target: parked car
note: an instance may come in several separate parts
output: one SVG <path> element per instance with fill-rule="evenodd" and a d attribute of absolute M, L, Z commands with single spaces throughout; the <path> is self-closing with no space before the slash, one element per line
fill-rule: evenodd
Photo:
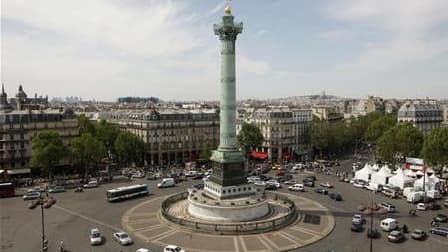
<path fill-rule="evenodd" d="M 93 188 L 98 187 L 98 182 L 95 180 L 91 181 L 87 182 L 89 183 L 83 185 L 84 188 Z"/>
<path fill-rule="evenodd" d="M 364 188 L 368 183 L 366 181 L 362 180 L 354 180 L 353 185 L 355 187 L 360 188 Z"/>
<path fill-rule="evenodd" d="M 295 191 L 302 191 L 303 193 L 304 189 L 304 185 L 302 184 L 295 184 L 293 185 L 288 187 L 288 190 Z"/>
<path fill-rule="evenodd" d="M 446 215 L 442 214 L 438 214 L 434 217 L 434 221 L 439 222 L 447 222 L 448 218 Z"/>
<path fill-rule="evenodd" d="M 448 237 L 448 227 L 435 226 L 431 228 L 430 231 L 433 234 L 435 234 L 443 236 Z"/>
<path fill-rule="evenodd" d="M 340 194 L 336 192 L 333 192 L 328 194 L 330 198 L 336 201 L 342 201 L 342 197 L 341 194 Z"/>
<path fill-rule="evenodd" d="M 58 193 L 65 192 L 65 190 L 64 186 L 54 186 L 56 187 L 52 187 L 47 191 L 50 193 Z"/>
<path fill-rule="evenodd" d="M 419 203 L 416 205 L 416 209 L 422 211 L 426 211 L 427 209 L 427 204 L 425 203 Z"/>
<path fill-rule="evenodd" d="M 362 224 L 364 223 L 364 219 L 362 215 L 360 214 L 355 214 L 352 218 L 352 224 Z"/>
<path fill-rule="evenodd" d="M 277 188 L 281 188 L 281 185 L 278 181 L 274 180 L 273 180 L 266 181 L 266 184 L 270 184 L 275 186 Z"/>
<path fill-rule="evenodd" d="M 129 245 L 133 244 L 133 241 L 126 232 L 120 231 L 113 234 L 114 241 L 115 240 L 122 245 Z"/>
<path fill-rule="evenodd" d="M 386 202 L 383 202 L 379 204 L 379 206 L 387 210 L 387 212 L 392 213 L 396 211 L 396 210 L 395 206 L 390 203 Z"/>
<path fill-rule="evenodd" d="M 431 210 L 439 210 L 443 207 L 442 206 L 434 202 L 433 203 L 429 203 L 428 205 L 428 209 Z"/>
<path fill-rule="evenodd" d="M 404 239 L 405 238 L 403 233 L 402 232 L 397 230 L 394 230 L 390 232 L 387 238 L 388 238 L 388 241 L 398 243 L 398 242 L 402 242 Z"/>
<path fill-rule="evenodd" d="M 150 252 L 150 250 L 145 248 L 140 248 L 135 251 L 137 252 Z"/>
<path fill-rule="evenodd" d="M 278 188 L 273 184 L 266 184 L 265 189 L 266 190 L 277 190 Z"/>
<path fill-rule="evenodd" d="M 395 198 L 398 197 L 398 192 L 393 189 L 383 189 L 382 191 L 383 195 L 391 198 Z"/>
<path fill-rule="evenodd" d="M 193 180 L 199 180 L 204 178 L 204 175 L 201 173 L 197 173 L 197 174 L 193 176 Z"/>
<path fill-rule="evenodd" d="M 415 229 L 411 234 L 411 238 L 415 239 L 416 240 L 423 240 L 425 239 L 427 235 L 426 232 L 420 229 Z"/>
<path fill-rule="evenodd" d="M 445 199 L 443 205 L 446 207 L 448 207 L 448 199 Z"/>
<path fill-rule="evenodd" d="M 279 170 L 278 172 L 277 170 L 276 176 L 285 176 L 286 172 L 283 170 Z"/>
<path fill-rule="evenodd" d="M 193 188 L 197 190 L 201 190 L 204 189 L 204 183 L 199 183 L 201 184 L 197 184 L 193 185 Z"/>
<path fill-rule="evenodd" d="M 40 203 L 40 201 L 38 200 L 34 200 L 28 204 L 28 208 L 31 209 L 33 209 L 37 207 Z"/>
<path fill-rule="evenodd" d="M 332 186 L 329 182 L 322 182 L 324 183 L 320 183 L 320 186 L 328 188 L 333 188 L 333 184 Z"/>
<path fill-rule="evenodd" d="M 266 186 L 266 182 L 264 181 L 255 181 L 253 184 L 257 186 L 265 187 Z"/>
<path fill-rule="evenodd" d="M 23 196 L 23 200 L 31 200 L 38 199 L 40 196 L 40 192 L 34 191 L 30 191 L 32 192 L 28 192 L 24 195 Z"/>
<path fill-rule="evenodd" d="M 317 188 L 313 191 L 315 192 L 323 195 L 327 195 L 328 194 L 328 190 L 323 188 Z"/>
<path fill-rule="evenodd" d="M 351 227 L 351 231 L 358 232 L 362 232 L 362 228 L 363 230 L 362 224 L 360 224 L 352 223 Z"/>
<path fill-rule="evenodd" d="M 316 181 L 318 179 L 314 176 L 310 175 L 310 176 L 305 177 L 305 179 L 313 181 Z"/>
<path fill-rule="evenodd" d="M 297 180 L 293 179 L 289 180 L 288 180 L 283 183 L 286 185 L 292 185 L 297 183 Z"/>
<path fill-rule="evenodd" d="M 163 250 L 163 252 L 185 252 L 185 250 L 180 247 L 173 245 L 170 245 L 166 246 Z"/>
<path fill-rule="evenodd" d="M 304 179 L 303 182 L 304 185 L 310 187 L 314 187 L 315 184 L 314 181 L 310 180 Z"/>
<path fill-rule="evenodd" d="M 90 230 L 89 239 L 90 237 L 90 244 L 93 245 L 98 245 L 102 244 L 103 239 L 99 230 L 100 229 L 94 228 Z"/>

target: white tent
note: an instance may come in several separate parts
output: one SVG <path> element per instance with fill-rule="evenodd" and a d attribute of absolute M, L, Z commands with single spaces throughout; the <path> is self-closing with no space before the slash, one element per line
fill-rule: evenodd
<path fill-rule="evenodd" d="M 371 168 L 371 167 L 367 162 L 366 164 L 363 168 L 356 172 L 355 173 L 355 177 L 353 178 L 360 180 L 369 181 L 372 173 L 374 173 L 374 172 Z"/>
<path fill-rule="evenodd" d="M 419 188 L 423 188 L 423 180 L 425 185 L 425 190 L 427 191 L 436 189 L 436 186 L 439 182 L 440 180 L 435 176 L 434 175 L 430 176 L 422 177 L 414 182 L 414 187 Z"/>
<path fill-rule="evenodd" d="M 371 183 L 372 183 L 380 185 L 385 185 L 389 183 L 389 178 L 392 177 L 392 174 L 390 170 L 387 166 L 383 166 L 379 171 L 371 175 Z"/>
<path fill-rule="evenodd" d="M 378 171 L 380 168 L 378 164 L 373 164 L 375 165 L 371 166 L 371 169 L 374 171 Z"/>
<path fill-rule="evenodd" d="M 400 168 L 395 171 L 396 175 L 393 176 L 389 178 L 389 184 L 400 188 L 402 190 L 406 187 L 412 187 L 414 180 L 406 176 L 404 172 L 401 168 Z"/>

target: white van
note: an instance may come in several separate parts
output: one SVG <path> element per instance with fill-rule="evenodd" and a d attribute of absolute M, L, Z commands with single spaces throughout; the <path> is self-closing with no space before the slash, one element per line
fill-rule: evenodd
<path fill-rule="evenodd" d="M 414 187 L 405 187 L 403 190 L 403 196 L 406 197 L 407 197 L 408 194 L 412 192 L 416 192 L 415 191 Z"/>
<path fill-rule="evenodd" d="M 426 192 L 426 196 L 433 199 L 440 199 L 442 196 L 438 190 L 429 190 Z"/>
<path fill-rule="evenodd" d="M 174 187 L 175 186 L 175 182 L 173 178 L 163 178 L 161 182 L 157 184 L 158 188 Z"/>
<path fill-rule="evenodd" d="M 413 203 L 420 202 L 423 198 L 423 192 L 409 192 L 406 197 L 407 202 Z"/>
<path fill-rule="evenodd" d="M 394 230 L 398 227 L 398 221 L 392 218 L 386 218 L 380 222 L 380 227 L 383 231 L 387 231 L 388 232 Z"/>

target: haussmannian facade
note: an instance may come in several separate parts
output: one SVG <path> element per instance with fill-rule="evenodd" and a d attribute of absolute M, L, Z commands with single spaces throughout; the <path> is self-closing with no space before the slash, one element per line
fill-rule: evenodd
<path fill-rule="evenodd" d="M 434 129 L 442 127 L 443 115 L 443 110 L 441 105 L 437 101 L 433 100 L 409 100 L 402 105 L 399 110 L 397 119 L 399 123 L 403 123 L 407 122 L 410 123 L 426 136 Z"/>
<path fill-rule="evenodd" d="M 286 160 L 307 158 L 310 150 L 309 134 L 312 121 L 312 111 L 309 109 L 290 108 L 286 106 L 279 106 L 279 107 L 253 108 L 248 108 L 243 112 L 240 108 L 238 120 L 240 125 L 237 125 L 237 130 L 240 131 L 242 121 L 256 125 L 260 130 L 264 138 L 262 145 L 256 151 L 267 153 L 269 160 L 280 162 Z"/>
<path fill-rule="evenodd" d="M 68 146 L 70 139 L 79 135 L 79 127 L 72 111 L 66 110 L 53 109 L 31 110 L 29 106 L 25 103 L 21 104 L 28 110 L 16 110 L 8 103 L 6 94 L 3 89 L 0 98 L 0 172 L 2 177 L 13 175 L 24 174 L 30 173 L 30 161 L 32 153 L 32 140 L 41 132 L 45 130 L 52 130 L 58 132 L 64 141 Z"/>
<path fill-rule="evenodd" d="M 147 165 L 158 166 L 164 166 L 177 163 L 183 163 L 200 159 L 201 155 L 201 151 L 211 147 L 216 148 L 219 142 L 219 115 L 217 111 L 212 109 L 205 110 L 197 109 L 154 109 L 152 110 L 137 110 L 133 111 L 125 110 L 118 110 L 111 112 L 108 121 L 119 126 L 120 129 L 128 131 L 140 137 L 145 142 L 145 160 Z"/>

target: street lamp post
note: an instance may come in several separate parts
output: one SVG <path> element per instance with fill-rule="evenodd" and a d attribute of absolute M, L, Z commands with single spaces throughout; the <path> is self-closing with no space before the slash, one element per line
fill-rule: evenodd
<path fill-rule="evenodd" d="M 45 233 L 45 223 L 44 208 L 50 208 L 56 202 L 53 198 L 48 196 L 48 191 L 45 191 L 46 194 L 45 199 L 42 195 L 42 192 L 41 192 L 37 201 L 32 202 L 30 207 L 28 208 L 32 209 L 35 208 L 37 204 L 39 204 L 41 209 L 41 221 L 42 239 L 42 251 L 45 252 L 48 250 L 48 241 L 46 240 Z"/>

